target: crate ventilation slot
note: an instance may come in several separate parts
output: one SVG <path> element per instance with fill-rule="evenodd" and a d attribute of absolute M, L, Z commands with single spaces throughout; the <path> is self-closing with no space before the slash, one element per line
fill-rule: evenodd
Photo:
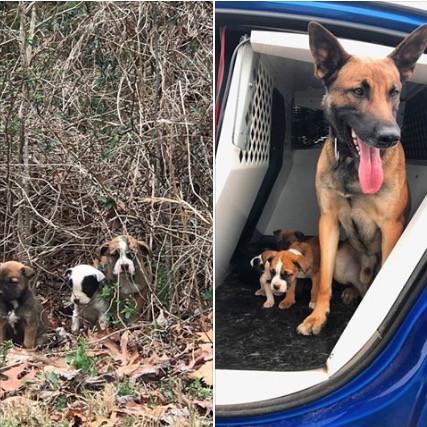
<path fill-rule="evenodd" d="M 249 108 L 250 114 L 246 115 L 245 121 L 251 122 L 250 127 L 248 149 L 240 151 L 239 156 L 240 162 L 246 164 L 264 164 L 268 165 L 269 161 L 270 141 L 271 119 L 272 93 L 272 78 L 266 70 L 261 61 L 258 63 L 255 94 Z"/>

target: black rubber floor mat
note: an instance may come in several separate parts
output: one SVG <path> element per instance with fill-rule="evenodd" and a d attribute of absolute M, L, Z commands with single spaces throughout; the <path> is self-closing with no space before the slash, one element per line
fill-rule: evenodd
<path fill-rule="evenodd" d="M 275 307 L 270 309 L 262 308 L 265 297 L 253 295 L 258 286 L 257 278 L 243 279 L 243 275 L 231 274 L 216 291 L 215 306 L 215 318 L 216 322 L 215 341 L 216 368 L 221 369 L 281 371 L 314 369 L 324 366 L 328 356 L 354 312 L 356 305 L 349 306 L 342 303 L 340 295 L 344 288 L 338 284 L 334 289 L 331 305 L 331 311 L 326 325 L 319 336 L 301 336 L 296 332 L 296 328 L 310 312 L 308 306 L 311 282 L 300 280 L 297 286 L 296 297 L 297 303 L 288 310 L 282 310 L 277 307 L 281 298 L 277 297 Z"/>

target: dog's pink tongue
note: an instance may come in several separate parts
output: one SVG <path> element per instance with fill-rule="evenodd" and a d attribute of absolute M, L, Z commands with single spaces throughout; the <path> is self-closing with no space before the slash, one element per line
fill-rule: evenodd
<path fill-rule="evenodd" d="M 384 177 L 380 154 L 380 149 L 372 147 L 366 144 L 358 138 L 357 139 L 360 150 L 360 161 L 358 171 L 360 185 L 363 193 L 368 194 L 373 194 L 379 191 L 382 185 Z"/>

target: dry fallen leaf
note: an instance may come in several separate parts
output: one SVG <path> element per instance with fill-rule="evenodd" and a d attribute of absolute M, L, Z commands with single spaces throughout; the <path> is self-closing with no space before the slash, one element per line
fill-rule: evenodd
<path fill-rule="evenodd" d="M 152 408 L 144 404 L 137 403 L 133 401 L 128 401 L 125 406 L 118 411 L 128 415 L 142 416 L 158 420 L 162 415 L 164 415 L 171 405 L 159 405 Z"/>
<path fill-rule="evenodd" d="M 129 338 L 129 332 L 127 329 L 122 335 L 120 341 L 120 346 L 122 357 L 122 364 L 124 365 L 126 364 L 128 359 L 128 355 L 127 346 Z"/>
<path fill-rule="evenodd" d="M 117 345 L 111 340 L 105 340 L 103 344 L 109 351 L 109 355 L 113 357 L 113 359 L 117 361 L 121 361 L 122 359 L 122 353 Z"/>
<path fill-rule="evenodd" d="M 95 420 L 89 423 L 89 427 L 113 427 L 113 425 L 111 419 L 112 418 L 101 417 L 103 416 L 97 416 Z"/>
<path fill-rule="evenodd" d="M 204 344 L 200 344 L 198 348 L 195 351 L 193 356 L 196 363 L 200 363 L 200 362 L 212 360 L 213 355 L 213 351 L 212 344 L 208 343 Z"/>
<path fill-rule="evenodd" d="M 124 376 L 132 374 L 135 371 L 140 367 L 139 356 L 140 358 L 139 354 L 135 353 L 131 355 L 129 360 L 128 360 L 126 365 L 122 366 L 119 367 L 116 371 L 119 378 L 123 377 Z"/>
<path fill-rule="evenodd" d="M 199 340 L 203 343 L 212 343 L 213 341 L 213 331 L 212 329 L 206 332 L 199 332 L 195 335 L 199 336 Z"/>
<path fill-rule="evenodd" d="M 69 408 L 66 413 L 65 418 L 74 422 L 73 426 L 83 426 L 87 419 L 86 415 L 85 415 L 83 410 L 78 408 Z"/>
<path fill-rule="evenodd" d="M 5 371 L 0 374 L 8 379 L 0 380 L 0 389 L 5 392 L 18 390 L 22 386 L 24 382 L 35 378 L 36 374 L 36 371 L 34 367 L 31 367 L 30 372 L 25 372 L 29 369 L 28 364 L 24 363 Z"/>
<path fill-rule="evenodd" d="M 160 370 L 168 367 L 170 363 L 170 359 L 165 355 L 159 357 L 157 354 L 153 353 L 149 358 L 141 360 L 137 369 L 133 373 L 132 378 L 135 379 L 145 375 L 150 375 L 157 376 L 160 374 Z"/>
<path fill-rule="evenodd" d="M 209 362 L 204 363 L 199 369 L 188 375 L 192 378 L 196 379 L 200 379 L 208 385 L 211 386 L 213 385 L 213 362 L 211 361 L 207 361 Z"/>

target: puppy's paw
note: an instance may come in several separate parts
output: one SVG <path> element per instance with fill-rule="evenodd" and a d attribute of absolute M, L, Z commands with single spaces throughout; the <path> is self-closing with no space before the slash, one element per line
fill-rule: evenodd
<path fill-rule="evenodd" d="M 302 335 L 318 335 L 326 321 L 326 312 L 320 313 L 316 313 L 314 310 L 313 313 L 308 316 L 297 328 L 297 332 Z"/>
<path fill-rule="evenodd" d="M 316 305 L 315 301 L 310 301 L 309 305 L 309 309 L 313 310 L 315 309 L 315 305 Z"/>
<path fill-rule="evenodd" d="M 360 295 L 357 289 L 353 288 L 354 287 L 351 287 L 344 289 L 341 294 L 341 298 L 344 304 L 348 305 L 353 304 L 359 299 Z"/>
<path fill-rule="evenodd" d="M 270 301 L 272 300 L 266 300 L 263 305 L 263 308 L 270 308 L 274 306 L 274 300 Z"/>
<path fill-rule="evenodd" d="M 265 296 L 265 292 L 264 289 L 258 289 L 255 293 L 254 295 L 257 296 Z"/>
<path fill-rule="evenodd" d="M 291 299 L 285 299 L 280 302 L 279 307 L 281 309 L 288 309 L 295 304 L 295 299 L 293 299 L 289 298 Z"/>

